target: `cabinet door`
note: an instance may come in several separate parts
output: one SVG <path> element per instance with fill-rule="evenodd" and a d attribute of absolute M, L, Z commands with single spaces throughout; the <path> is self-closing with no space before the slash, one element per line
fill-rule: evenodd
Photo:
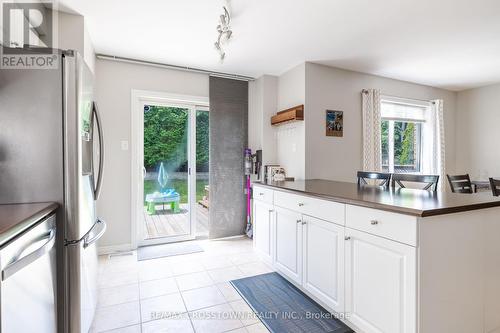
<path fill-rule="evenodd" d="M 254 235 L 255 247 L 257 252 L 265 262 L 272 265 L 273 259 L 273 228 L 273 206 L 263 202 L 256 200 L 254 202 Z"/>
<path fill-rule="evenodd" d="M 322 220 L 304 215 L 303 220 L 303 287 L 323 302 L 333 310 L 338 313 L 344 313 L 344 307 L 344 227 Z"/>
<path fill-rule="evenodd" d="M 275 268 L 292 280 L 301 285 L 302 271 L 302 223 L 301 214 L 290 210 L 278 207 L 275 207 L 275 230 L 276 234 L 275 251 Z"/>
<path fill-rule="evenodd" d="M 346 251 L 346 307 L 347 319 L 366 333 L 416 333 L 416 248 L 376 236 L 346 228 L 346 239 L 345 243 Z"/>

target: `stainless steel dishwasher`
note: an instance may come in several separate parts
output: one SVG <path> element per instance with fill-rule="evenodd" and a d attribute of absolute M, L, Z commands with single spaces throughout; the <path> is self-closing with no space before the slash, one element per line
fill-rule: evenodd
<path fill-rule="evenodd" d="M 42 333 L 54 333 L 57 329 L 56 298 L 56 249 L 55 245 L 56 235 L 56 219 L 53 215 L 46 218 L 27 231 L 19 235 L 12 241 L 0 249 L 0 265 L 1 271 L 0 294 L 0 328 L 1 333 L 35 332 Z"/>

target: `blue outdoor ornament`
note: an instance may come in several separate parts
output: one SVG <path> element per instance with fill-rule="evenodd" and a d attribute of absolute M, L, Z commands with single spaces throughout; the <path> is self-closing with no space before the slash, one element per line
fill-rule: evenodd
<path fill-rule="evenodd" d="M 168 175 L 164 167 L 163 162 L 161 162 L 158 173 L 158 177 L 157 180 L 161 188 L 161 190 L 163 190 L 167 184 L 168 180 Z"/>

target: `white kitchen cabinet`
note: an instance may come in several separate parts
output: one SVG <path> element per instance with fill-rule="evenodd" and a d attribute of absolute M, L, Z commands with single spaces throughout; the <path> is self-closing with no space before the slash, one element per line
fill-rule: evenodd
<path fill-rule="evenodd" d="M 254 208 L 254 236 L 255 248 L 259 255 L 261 256 L 262 260 L 271 265 L 273 264 L 274 244 L 273 238 L 274 236 L 274 211 L 273 206 L 265 202 L 254 200 L 253 210 Z"/>
<path fill-rule="evenodd" d="M 328 306 L 334 311 L 340 313 L 344 313 L 344 227 L 336 224 L 305 215 L 304 214 L 303 219 L 303 287 L 312 294 Z"/>
<path fill-rule="evenodd" d="M 345 260 L 346 281 L 345 286 L 347 319 L 365 333 L 416 333 L 416 327 L 416 249 L 410 246 L 355 230 L 346 227 Z"/>
<path fill-rule="evenodd" d="M 290 279 L 299 284 L 302 282 L 302 215 L 299 213 L 279 207 L 275 207 L 275 268 Z"/>

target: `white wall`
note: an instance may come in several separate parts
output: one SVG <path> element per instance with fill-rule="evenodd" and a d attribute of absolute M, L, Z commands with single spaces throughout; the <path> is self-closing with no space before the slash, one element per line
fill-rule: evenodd
<path fill-rule="evenodd" d="M 67 13 L 62 12 L 58 12 L 58 48 L 63 49 L 69 49 L 78 51 L 80 54 L 84 54 L 84 20 L 83 16 L 79 15 L 75 15 Z"/>
<path fill-rule="evenodd" d="M 108 230 L 98 245 L 102 247 L 127 245 L 131 244 L 131 206 L 135 203 L 131 203 L 131 155 L 130 150 L 125 151 L 121 149 L 121 141 L 131 141 L 131 89 L 137 89 L 208 97 L 209 88 L 208 75 L 171 70 L 148 66 L 130 64 L 98 59 L 96 63 L 96 97 L 102 117 L 106 154 L 106 161 L 103 182 L 102 194 L 97 204 L 98 215 L 108 222 Z"/>
<path fill-rule="evenodd" d="M 305 166 L 306 162 L 305 158 L 306 154 L 305 140 L 305 121 L 297 121 L 291 123 L 275 126 L 277 141 L 276 149 L 277 161 L 280 165 L 284 167 L 288 177 L 295 177 L 295 179 L 306 179 Z M 277 104 L 278 108 L 275 112 L 290 108 L 298 105 L 305 104 L 306 97 L 305 94 L 305 63 L 291 69 L 280 76 L 278 80 L 278 100 Z"/>
<path fill-rule="evenodd" d="M 380 88 L 383 94 L 401 97 L 427 100 L 436 99 L 444 99 L 445 136 L 446 144 L 446 167 L 449 173 L 455 171 L 455 129 L 456 107 L 456 93 L 436 88 L 362 73 L 339 69 L 311 63 L 305 63 L 305 134 L 306 140 L 305 144 L 306 178 L 311 179 L 317 178 L 344 181 L 355 182 L 355 172 L 362 169 L 362 122 L 361 89 Z M 344 138 L 328 137 L 325 134 L 325 113 L 327 109 L 344 111 Z"/>
<path fill-rule="evenodd" d="M 276 129 L 271 125 L 270 120 L 273 115 L 275 115 L 278 109 L 277 105 L 278 101 L 278 78 L 274 76 L 265 75 L 253 81 L 249 82 L 249 121 L 248 125 L 249 137 L 249 147 L 254 152 L 260 148 L 262 151 L 263 166 L 269 164 L 277 164 Z"/>
<path fill-rule="evenodd" d="M 82 55 L 84 60 L 92 72 L 95 72 L 95 54 L 91 39 L 85 27 L 84 17 L 80 15 L 75 15 L 62 12 L 58 12 L 58 48 L 66 50 L 70 49 L 75 50 Z"/>
<path fill-rule="evenodd" d="M 84 60 L 87 64 L 92 72 L 95 73 L 95 64 L 96 56 L 92 41 L 88 32 L 88 31 L 84 25 L 84 48 L 83 46 L 84 51 L 83 56 L 84 56 Z"/>
<path fill-rule="evenodd" d="M 458 93 L 457 102 L 457 129 L 456 133 L 457 155 L 457 173 L 469 173 L 473 179 L 485 179 L 489 177 L 500 177 L 500 155 L 498 145 L 500 141 L 500 84 L 462 91 Z"/>

